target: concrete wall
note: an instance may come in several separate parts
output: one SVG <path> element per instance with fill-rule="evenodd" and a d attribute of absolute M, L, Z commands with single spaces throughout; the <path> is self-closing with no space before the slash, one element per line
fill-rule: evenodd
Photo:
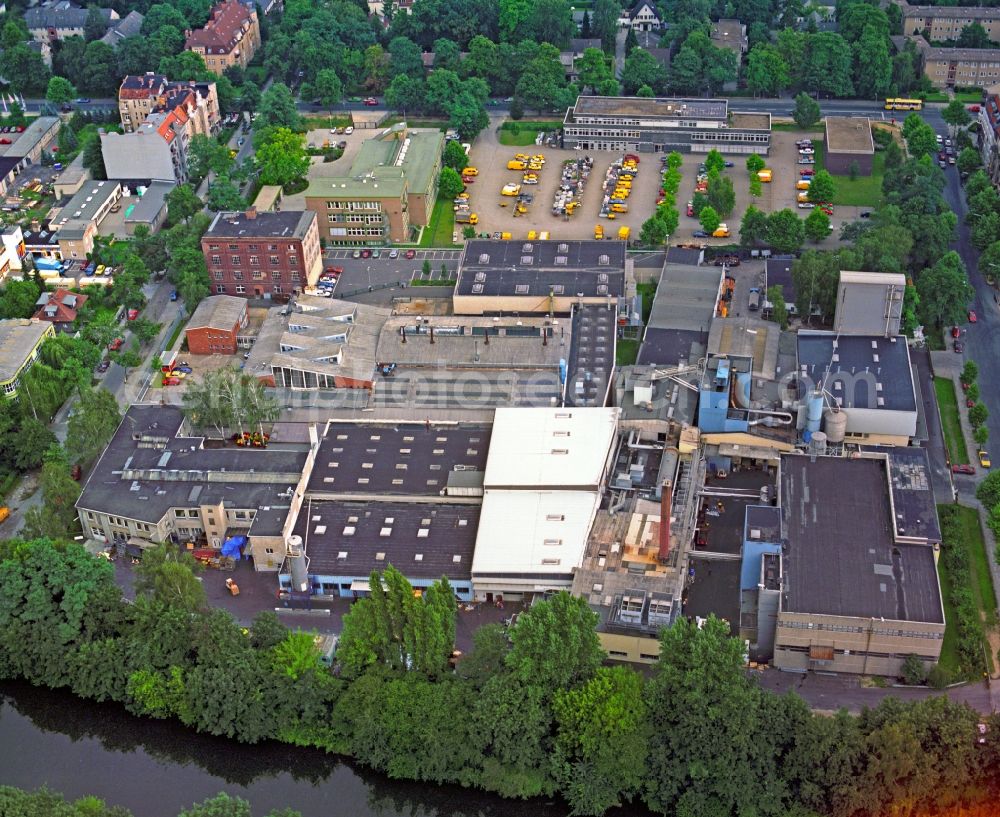
<path fill-rule="evenodd" d="M 598 631 L 598 636 L 601 646 L 607 653 L 610 660 L 651 665 L 658 659 L 660 646 L 657 638 L 641 635 L 628 635 Z"/>

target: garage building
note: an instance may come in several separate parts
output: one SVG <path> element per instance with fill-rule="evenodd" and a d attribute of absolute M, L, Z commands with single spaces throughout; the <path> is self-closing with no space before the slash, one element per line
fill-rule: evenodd
<path fill-rule="evenodd" d="M 874 143 L 869 119 L 865 117 L 827 117 L 825 121 L 826 146 L 825 168 L 834 175 L 850 175 L 851 165 L 856 163 L 858 175 L 868 176 L 872 174 L 874 151 Z"/>

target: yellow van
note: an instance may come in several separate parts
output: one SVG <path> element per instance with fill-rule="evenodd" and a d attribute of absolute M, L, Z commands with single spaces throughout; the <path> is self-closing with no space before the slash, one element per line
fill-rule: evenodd
<path fill-rule="evenodd" d="M 549 240 L 551 234 L 547 231 L 542 231 L 539 235 L 539 240 Z"/>
<path fill-rule="evenodd" d="M 770 183 L 772 180 L 772 169 L 764 169 L 758 171 L 758 180 L 763 183 Z"/>
<path fill-rule="evenodd" d="M 603 226 L 599 224 L 595 225 L 594 232 L 594 240 L 599 240 L 604 239 Z"/>
<path fill-rule="evenodd" d="M 527 240 L 532 241 L 537 239 L 537 231 L 533 230 L 532 230 L 528 232 L 527 236 Z"/>
<path fill-rule="evenodd" d="M 478 169 L 475 167 L 467 167 L 462 170 L 461 175 L 466 176 L 478 176 Z"/>
<path fill-rule="evenodd" d="M 511 240 L 512 236 L 513 235 L 509 232 L 502 232 L 501 235 L 501 239 L 504 240 Z"/>
<path fill-rule="evenodd" d="M 723 223 L 718 226 L 716 230 L 712 232 L 713 237 L 729 237 L 730 233 L 727 224 Z"/>
<path fill-rule="evenodd" d="M 796 184 L 796 190 L 808 190 L 810 186 L 810 180 L 806 179 L 800 179 Z"/>
<path fill-rule="evenodd" d="M 542 164 L 534 161 L 530 161 L 527 166 L 529 170 L 534 171 L 542 171 Z"/>
<path fill-rule="evenodd" d="M 526 169 L 527 165 L 524 161 L 518 160 L 512 160 L 507 163 L 507 169 L 512 170 L 518 170 L 522 171 Z"/>
<path fill-rule="evenodd" d="M 628 212 L 628 208 L 626 204 L 620 203 L 613 203 L 610 208 L 612 212 L 617 213 L 624 213 Z"/>

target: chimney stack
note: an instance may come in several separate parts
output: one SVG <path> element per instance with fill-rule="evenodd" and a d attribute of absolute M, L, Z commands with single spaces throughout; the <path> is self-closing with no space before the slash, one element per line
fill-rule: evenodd
<path fill-rule="evenodd" d="M 256 219 L 257 215 L 257 209 L 253 206 L 249 206 L 245 212 L 245 215 L 248 220 L 252 220 Z"/>
<path fill-rule="evenodd" d="M 659 540 L 658 561 L 662 563 L 666 563 L 668 559 L 670 551 L 670 524 L 671 502 L 671 484 L 670 480 L 665 480 L 662 486 L 661 493 L 661 508 L 659 532 Z"/>

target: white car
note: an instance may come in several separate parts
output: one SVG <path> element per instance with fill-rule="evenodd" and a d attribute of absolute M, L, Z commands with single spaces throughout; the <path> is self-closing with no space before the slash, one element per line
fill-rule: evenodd
<path fill-rule="evenodd" d="M 399 253 L 398 249 L 391 249 L 389 252 L 388 256 L 390 259 L 394 259 L 398 258 L 399 254 Z"/>
<path fill-rule="evenodd" d="M 346 126 L 343 133 L 348 135 L 353 133 L 354 129 L 352 126 Z"/>
<path fill-rule="evenodd" d="M 797 206 L 801 209 L 811 209 L 815 207 L 815 204 L 811 202 L 799 202 Z"/>
<path fill-rule="evenodd" d="M 808 157 L 803 157 L 798 160 L 798 164 L 807 165 L 811 165 L 815 164 L 815 159 Z"/>
<path fill-rule="evenodd" d="M 806 147 L 804 148 L 800 148 L 799 151 L 800 155 L 811 155 L 815 153 L 814 149 L 810 147 Z"/>

